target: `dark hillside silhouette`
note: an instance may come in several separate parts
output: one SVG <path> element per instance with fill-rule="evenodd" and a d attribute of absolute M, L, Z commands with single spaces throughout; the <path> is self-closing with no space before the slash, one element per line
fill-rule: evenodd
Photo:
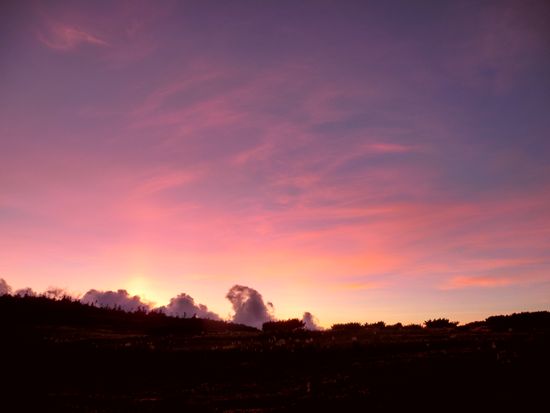
<path fill-rule="evenodd" d="M 0 297 L 0 323 L 5 327 L 13 327 L 55 325 L 86 328 L 115 328 L 119 331 L 145 332 L 154 334 L 215 332 L 232 331 L 256 331 L 255 328 L 223 321 L 197 318 L 181 318 L 168 316 L 161 312 L 156 311 L 146 312 L 143 308 L 131 313 L 118 308 L 102 308 L 84 304 L 67 296 L 58 300 L 40 296 L 13 296 L 5 295 Z"/>
<path fill-rule="evenodd" d="M 446 319 L 435 319 L 437 327 L 378 323 L 367 324 L 351 323 L 335 324 L 329 331 L 304 330 L 304 321 L 296 319 L 265 322 L 262 330 L 217 320 L 170 317 L 159 311 L 126 311 L 94 307 L 69 298 L 19 297 L 0 295 L 0 351 L 3 355 L 0 397 L 7 411 L 73 412 L 246 411 L 435 411 L 455 409 L 461 411 L 534 411 L 546 401 L 547 382 L 539 380 L 550 370 L 550 312 L 526 313 L 490 317 L 486 320 L 457 327 Z M 427 393 L 429 398 L 417 398 Z"/>
<path fill-rule="evenodd" d="M 486 319 L 484 324 L 489 328 L 498 331 L 513 330 L 524 331 L 540 329 L 550 330 L 550 312 L 546 311 L 541 311 L 539 312 L 530 312 L 516 313 L 509 315 L 492 316 Z"/>

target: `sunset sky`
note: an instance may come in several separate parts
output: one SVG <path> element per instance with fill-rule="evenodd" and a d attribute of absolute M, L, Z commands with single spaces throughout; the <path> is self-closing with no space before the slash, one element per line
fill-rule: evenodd
<path fill-rule="evenodd" d="M 258 1 L 6 1 L 0 7 L 0 273 L 14 288 L 31 287 L 39 292 L 53 285 L 74 293 L 123 288 L 161 306 L 182 292 L 226 318 L 232 311 L 225 294 L 235 283 L 255 288 L 274 305 L 276 317 L 289 318 L 310 310 L 324 326 L 345 321 L 417 322 L 442 316 L 465 322 L 495 314 L 550 309 L 550 5 L 544 1 Z"/>

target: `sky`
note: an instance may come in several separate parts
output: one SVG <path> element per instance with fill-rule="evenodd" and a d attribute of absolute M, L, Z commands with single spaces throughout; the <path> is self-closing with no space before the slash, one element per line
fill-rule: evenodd
<path fill-rule="evenodd" d="M 284 320 L 310 310 L 324 326 L 347 321 L 419 322 L 438 316 L 466 322 L 496 314 L 550 309 L 550 27 L 550 5 L 544 1 L 227 1 L 135 1 L 3 1 L 0 9 L 0 275 L 15 288 L 31 287 L 40 291 L 54 285 L 75 294 L 122 289 L 162 306 L 184 293 L 226 318 L 233 311 L 226 292 L 235 284 L 252 287 L 272 304 L 275 316 Z"/>

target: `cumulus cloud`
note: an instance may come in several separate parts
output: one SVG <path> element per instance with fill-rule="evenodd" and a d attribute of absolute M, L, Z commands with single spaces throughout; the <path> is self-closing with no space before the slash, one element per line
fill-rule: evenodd
<path fill-rule="evenodd" d="M 11 294 L 12 289 L 11 288 L 3 278 L 0 278 L 0 296 L 5 295 Z"/>
<path fill-rule="evenodd" d="M 271 321 L 273 320 L 273 305 L 270 303 L 264 303 L 262 296 L 257 290 L 246 286 L 238 285 L 234 285 L 227 294 L 226 297 L 231 303 L 235 313 L 231 320 L 234 322 L 260 328 L 264 322 Z"/>
<path fill-rule="evenodd" d="M 302 321 L 304 324 L 305 329 L 314 331 L 323 329 L 319 326 L 317 318 L 310 312 L 305 312 L 302 317 Z"/>
<path fill-rule="evenodd" d="M 234 285 L 227 293 L 226 298 L 231 302 L 234 312 L 231 318 L 232 322 L 259 328 L 266 322 L 275 320 L 273 313 L 273 303 L 265 302 L 261 294 L 255 289 L 241 285 Z M 103 291 L 91 289 L 80 298 L 80 303 L 106 308 L 119 308 L 125 311 L 132 312 L 140 310 L 150 311 L 153 306 L 149 303 L 145 302 L 137 295 L 130 295 L 127 290 L 121 289 L 114 291 Z M 194 298 L 184 292 L 172 298 L 167 305 L 154 309 L 172 317 L 195 317 L 216 320 L 221 320 L 220 316 L 214 312 L 210 311 L 206 305 L 195 302 Z M 309 312 L 305 312 L 302 317 L 305 328 L 309 330 L 322 330 L 316 317 Z M 70 296 L 64 288 L 50 287 L 40 295 L 53 299 L 61 299 L 66 296 Z M 14 295 L 21 297 L 38 295 L 32 288 L 27 287 L 15 290 Z M 12 289 L 3 278 L 0 278 L 0 295 L 12 294 Z"/>
<path fill-rule="evenodd" d="M 59 300 L 65 297 L 71 297 L 71 294 L 66 291 L 65 289 L 57 287 L 49 287 L 43 294 L 45 297 L 56 300 Z"/>
<path fill-rule="evenodd" d="M 168 305 L 160 307 L 158 310 L 170 316 L 183 317 L 190 317 L 195 316 L 201 318 L 205 318 L 217 320 L 221 320 L 219 316 L 213 312 L 209 311 L 206 305 L 200 304 L 196 304 L 193 298 L 187 294 L 183 293 L 171 299 Z"/>
<path fill-rule="evenodd" d="M 15 291 L 15 295 L 18 296 L 22 297 L 29 296 L 36 296 L 36 294 L 32 288 L 28 287 L 24 288 L 22 288 Z"/>
<path fill-rule="evenodd" d="M 82 297 L 80 301 L 85 304 L 89 304 L 101 307 L 112 308 L 121 308 L 122 310 L 131 312 L 141 309 L 149 310 L 150 308 L 149 304 L 142 302 L 140 297 L 136 295 L 131 297 L 126 290 L 122 289 L 116 291 L 100 291 L 93 289 L 91 289 Z"/>

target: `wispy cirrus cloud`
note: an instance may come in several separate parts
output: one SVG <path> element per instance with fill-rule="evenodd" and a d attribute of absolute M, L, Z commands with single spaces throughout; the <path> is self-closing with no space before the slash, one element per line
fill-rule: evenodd
<path fill-rule="evenodd" d="M 541 52 L 547 30 L 535 1 L 527 7 L 510 1 L 446 6 L 426 14 L 424 5 L 410 3 L 401 20 L 388 8 L 353 7 L 324 3 L 326 14 L 311 16 L 307 6 L 292 13 L 297 17 L 284 23 L 293 29 L 281 33 L 278 17 L 238 1 L 230 6 L 174 2 L 59 2 L 28 6 L 36 12 L 20 30 L 39 27 L 41 40 L 29 39 L 36 48 L 13 56 L 13 82 L 3 83 L 1 134 L 8 146 L 0 154 L 0 239 L 0 270 L 27 273 L 26 286 L 42 271 L 55 272 L 55 282 L 76 284 L 75 268 L 102 280 L 104 289 L 121 274 L 149 273 L 170 283 L 199 273 L 218 281 L 228 276 L 271 293 L 281 286 L 302 282 L 319 292 L 319 285 L 341 292 L 341 304 L 352 312 L 379 293 L 429 291 L 436 300 L 441 284 L 475 294 L 489 294 L 507 283 L 548 280 L 549 216 L 547 94 L 547 61 Z M 320 292 L 316 315 L 329 294 Z M 361 296 L 366 299 L 352 304 L 348 298 Z M 304 287 L 301 297 L 315 297 Z M 39 71 L 37 61 L 52 70 Z M 12 36 L 14 46 L 25 36 Z M 43 53 L 43 47 L 60 53 Z"/>
<path fill-rule="evenodd" d="M 491 288 L 509 286 L 509 285 L 518 284 L 518 280 L 506 277 L 473 276 L 460 276 L 458 277 L 454 277 L 441 287 L 442 290 L 462 289 L 469 288 Z"/>
<path fill-rule="evenodd" d="M 388 287 L 392 285 L 386 281 L 366 281 L 364 282 L 359 282 L 341 283 L 334 287 L 338 290 L 351 291 L 356 291 L 373 290 Z"/>
<path fill-rule="evenodd" d="M 42 4 L 35 4 L 31 7 L 35 16 L 33 23 L 36 39 L 43 45 L 52 50 L 65 53 L 77 51 L 86 48 L 97 50 L 97 62 L 109 69 L 119 69 L 145 59 L 155 53 L 159 46 L 155 36 L 161 28 L 157 24 L 159 19 L 166 18 L 173 6 L 170 2 L 156 3 L 145 0 L 130 3 L 124 2 L 85 5 L 76 3 Z"/>
<path fill-rule="evenodd" d="M 44 45 L 51 49 L 64 52 L 72 51 L 84 45 L 89 45 L 103 47 L 109 46 L 108 42 L 99 36 L 80 28 L 66 24 L 60 23 L 49 23 L 44 30 L 38 32 L 37 38 Z"/>
<path fill-rule="evenodd" d="M 418 149 L 411 145 L 396 144 L 394 143 L 380 142 L 378 143 L 370 143 L 364 146 L 365 152 L 371 152 L 377 154 L 394 154 L 412 152 Z"/>
<path fill-rule="evenodd" d="M 547 12 L 543 2 L 533 2 L 526 8 L 524 4 L 512 1 L 504 1 L 491 4 L 483 10 L 478 12 L 470 22 L 471 30 L 464 32 L 456 43 L 457 47 L 456 52 L 449 56 L 444 62 L 445 69 L 450 76 L 460 81 L 465 86 L 475 88 L 482 88 L 498 94 L 506 92 L 516 85 L 522 73 L 528 71 L 533 62 L 540 58 L 542 51 L 548 47 L 548 36 L 545 28 Z"/>
<path fill-rule="evenodd" d="M 139 197 L 150 195 L 170 189 L 179 187 L 195 181 L 200 178 L 204 172 L 197 169 L 192 170 L 172 169 L 161 168 L 159 171 L 153 173 L 146 177 L 137 184 L 134 194 Z"/>

